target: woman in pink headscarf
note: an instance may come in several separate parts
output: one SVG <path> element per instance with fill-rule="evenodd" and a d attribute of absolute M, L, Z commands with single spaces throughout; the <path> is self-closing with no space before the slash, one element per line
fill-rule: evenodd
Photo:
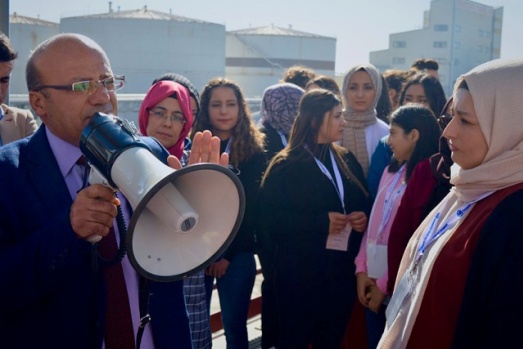
<path fill-rule="evenodd" d="M 160 81 L 151 86 L 144 99 L 141 105 L 139 113 L 139 128 L 141 133 L 146 136 L 150 136 L 155 138 L 173 155 L 182 161 L 183 165 L 185 139 L 190 132 L 194 119 L 190 102 L 190 95 L 187 89 L 181 85 L 172 81 Z"/>

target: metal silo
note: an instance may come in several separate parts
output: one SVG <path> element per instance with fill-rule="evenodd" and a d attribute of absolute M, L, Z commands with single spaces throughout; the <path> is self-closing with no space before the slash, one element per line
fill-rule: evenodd
<path fill-rule="evenodd" d="M 238 82 L 247 97 L 260 97 L 266 87 L 278 82 L 286 69 L 294 65 L 301 65 L 309 67 L 319 74 L 334 77 L 335 71 L 336 38 L 317 35 L 271 25 L 269 26 L 227 32 L 226 47 L 226 76 Z"/>
<path fill-rule="evenodd" d="M 225 71 L 225 26 L 151 10 L 145 8 L 129 11 L 112 11 L 102 14 L 62 18 L 60 26 L 62 32 L 74 32 L 84 34 L 99 43 L 105 50 L 111 62 L 113 71 L 126 76 L 126 85 L 120 93 L 131 94 L 142 94 L 146 92 L 155 78 L 166 72 L 174 72 L 184 75 L 189 78 L 199 90 L 212 77 L 224 75 Z"/>
<path fill-rule="evenodd" d="M 18 15 L 16 12 L 9 17 L 10 27 L 9 37 L 13 47 L 19 53 L 11 76 L 10 85 L 10 95 L 27 94 L 27 87 L 25 79 L 25 69 L 29 54 L 38 44 L 50 37 L 60 32 L 58 23 L 46 21 L 36 18 L 32 18 Z M 24 96 L 25 100 L 28 97 Z"/>

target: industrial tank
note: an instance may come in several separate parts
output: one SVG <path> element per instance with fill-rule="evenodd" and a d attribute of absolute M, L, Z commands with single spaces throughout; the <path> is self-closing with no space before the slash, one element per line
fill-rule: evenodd
<path fill-rule="evenodd" d="M 83 34 L 93 39 L 103 47 L 111 62 L 113 73 L 125 75 L 127 83 L 120 93 L 141 94 L 146 92 L 155 78 L 167 72 L 175 72 L 186 76 L 192 81 L 196 88 L 201 89 L 212 77 L 225 75 L 225 26 L 222 25 L 150 10 L 146 6 L 140 9 L 128 11 L 114 11 L 110 9 L 109 13 L 62 18 L 60 27 L 63 32 L 74 32 Z"/>
<path fill-rule="evenodd" d="M 226 76 L 239 84 L 247 97 L 258 97 L 262 96 L 264 89 L 269 86 L 278 82 L 286 69 L 294 65 L 301 65 L 309 67 L 317 73 L 334 77 L 336 48 L 336 38 L 322 36 L 295 30 L 291 27 L 285 28 L 269 25 L 271 26 L 252 28 L 227 32 L 226 47 Z"/>

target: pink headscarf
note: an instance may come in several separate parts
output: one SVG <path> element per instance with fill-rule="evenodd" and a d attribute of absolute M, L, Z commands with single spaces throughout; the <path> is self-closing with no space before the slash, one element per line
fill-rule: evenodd
<path fill-rule="evenodd" d="M 147 126 L 149 119 L 149 114 L 148 110 L 154 107 L 165 98 L 175 95 L 184 116 L 187 120 L 182 129 L 179 138 L 173 146 L 167 149 L 169 153 L 180 159 L 183 153 L 185 139 L 190 132 L 194 119 L 190 103 L 190 95 L 187 89 L 181 85 L 172 81 L 159 81 L 149 89 L 141 105 L 138 119 L 140 132 L 145 136 L 147 136 Z"/>

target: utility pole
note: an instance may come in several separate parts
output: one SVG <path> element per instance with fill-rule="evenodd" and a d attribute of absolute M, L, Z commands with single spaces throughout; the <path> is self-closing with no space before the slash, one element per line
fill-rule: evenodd
<path fill-rule="evenodd" d="M 0 0 L 0 31 L 4 33 L 5 35 L 9 36 L 9 0 Z"/>
<path fill-rule="evenodd" d="M 9 0 L 0 0 L 0 32 L 2 32 L 7 36 L 9 37 Z M 4 103 L 7 104 L 9 103 L 9 95 L 8 93 L 5 97 Z"/>

